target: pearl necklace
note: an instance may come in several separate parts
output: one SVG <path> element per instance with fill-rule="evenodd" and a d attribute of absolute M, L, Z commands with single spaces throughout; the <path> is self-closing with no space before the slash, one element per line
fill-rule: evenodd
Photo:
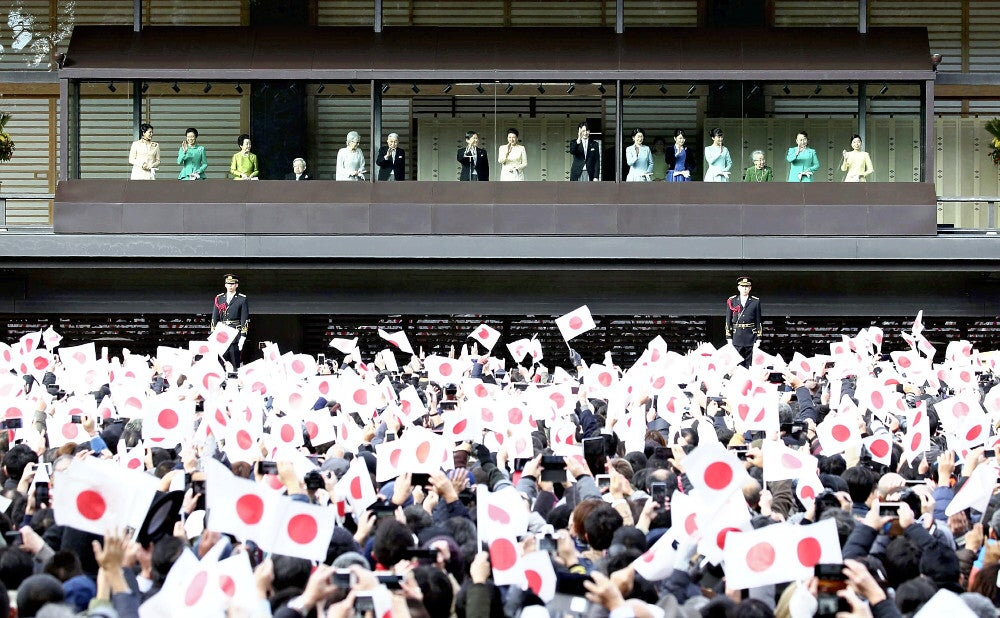
<path fill-rule="evenodd" d="M 755 167 L 750 170 L 751 172 L 751 177 L 753 182 L 763 182 L 766 175 L 767 169 L 766 167 L 759 170 Z"/>

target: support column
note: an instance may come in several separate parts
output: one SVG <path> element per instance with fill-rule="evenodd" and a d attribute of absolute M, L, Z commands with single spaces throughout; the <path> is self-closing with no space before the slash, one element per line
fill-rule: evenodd
<path fill-rule="evenodd" d="M 624 145 L 623 138 L 624 129 L 623 124 L 623 104 L 622 81 L 616 80 L 615 85 L 616 107 L 616 118 L 615 151 L 614 161 L 615 163 L 615 182 L 622 182 L 623 150 Z"/>
<path fill-rule="evenodd" d="M 923 182 L 934 182 L 935 148 L 934 90 L 935 80 L 925 80 L 921 90 L 921 125 L 922 161 L 919 179 Z"/>
<path fill-rule="evenodd" d="M 371 112 L 370 126 L 372 127 L 370 134 L 369 156 L 370 162 L 368 167 L 370 176 L 373 181 L 377 176 L 377 168 L 375 163 L 377 152 L 381 142 L 382 124 L 382 81 L 373 80 L 371 83 L 371 102 L 370 106 Z"/>

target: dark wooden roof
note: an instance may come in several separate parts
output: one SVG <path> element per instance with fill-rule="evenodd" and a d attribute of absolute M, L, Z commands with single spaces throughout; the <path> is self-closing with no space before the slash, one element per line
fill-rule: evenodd
<path fill-rule="evenodd" d="M 124 26 L 78 26 L 74 30 L 61 78 L 78 79 L 217 80 L 286 79 L 320 81 L 384 79 L 459 80 L 589 81 L 623 79 L 676 80 L 786 80 L 914 81 L 933 79 L 927 31 L 922 28 L 873 28 L 867 35 L 850 28 L 633 28 L 620 35 L 606 28 L 484 28 L 480 29 L 412 27 L 389 29 L 381 33 L 358 27 L 268 28 L 232 27 L 148 27 L 138 34 Z"/>

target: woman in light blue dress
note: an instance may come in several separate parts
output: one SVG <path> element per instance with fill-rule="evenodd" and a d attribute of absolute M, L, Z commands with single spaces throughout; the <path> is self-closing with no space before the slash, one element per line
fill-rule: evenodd
<path fill-rule="evenodd" d="M 644 130 L 640 128 L 635 128 L 632 133 L 634 145 L 626 148 L 626 161 L 630 168 L 626 180 L 628 182 L 646 182 L 651 181 L 653 169 L 653 161 L 651 152 L 648 146 L 642 145 L 644 137 Z"/>
<path fill-rule="evenodd" d="M 705 166 L 705 171 L 704 182 L 728 182 L 732 165 L 732 160 L 729 150 L 723 144 L 723 131 L 717 127 L 710 130 L 709 135 L 713 142 L 711 146 L 707 146 L 704 150 Z"/>

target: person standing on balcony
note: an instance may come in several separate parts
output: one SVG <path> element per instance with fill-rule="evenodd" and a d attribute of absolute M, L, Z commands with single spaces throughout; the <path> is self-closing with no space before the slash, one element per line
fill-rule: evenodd
<path fill-rule="evenodd" d="M 204 147 L 197 144 L 198 133 L 197 129 L 192 127 L 187 129 L 185 133 L 185 139 L 180 146 L 178 154 L 177 163 L 182 166 L 178 176 L 178 180 L 198 180 L 204 178 L 204 174 L 207 168 L 207 161 Z"/>
<path fill-rule="evenodd" d="M 346 137 L 346 147 L 339 149 L 337 157 L 336 180 L 341 181 L 366 181 L 365 159 L 364 155 L 359 146 L 360 142 L 360 136 L 358 132 L 354 131 L 350 131 Z"/>
<path fill-rule="evenodd" d="M 633 145 L 626 148 L 626 161 L 630 168 L 626 180 L 628 182 L 648 182 L 652 180 L 653 164 L 651 152 L 648 146 L 643 145 L 644 135 L 645 131 L 641 128 L 637 128 L 632 131 Z"/>
<path fill-rule="evenodd" d="M 686 135 L 682 129 L 675 129 L 674 134 L 674 144 L 663 154 L 667 170 L 665 178 L 666 182 L 688 182 L 692 180 L 691 175 L 696 169 L 695 154 L 686 145 Z"/>
<path fill-rule="evenodd" d="M 405 172 L 406 166 L 405 151 L 399 147 L 399 138 L 397 133 L 391 133 L 387 135 L 386 145 L 379 148 L 376 159 L 376 163 L 379 168 L 378 173 L 378 181 L 401 181 L 405 180 Z"/>
<path fill-rule="evenodd" d="M 570 176 L 570 181 L 600 181 L 600 147 L 598 141 L 590 138 L 590 130 L 585 120 L 578 124 L 578 137 L 570 142 L 570 154 L 573 158 Z"/>
<path fill-rule="evenodd" d="M 789 148 L 785 159 L 791 164 L 788 176 L 788 182 L 812 182 L 813 174 L 818 171 L 820 166 L 816 152 L 814 149 L 808 147 L 808 134 L 804 131 L 797 133 L 796 142 L 796 147 Z"/>
<path fill-rule="evenodd" d="M 732 165 L 732 160 L 728 148 L 723 145 L 723 131 L 719 127 L 711 129 L 709 136 L 712 141 L 712 145 L 705 147 L 704 151 L 705 167 L 706 165 L 704 180 L 706 182 L 728 182 L 730 177 L 730 172 Z"/>
<path fill-rule="evenodd" d="M 459 181 L 489 181 L 489 169 L 488 156 L 486 150 L 478 147 L 479 137 L 477 132 L 471 130 L 466 133 L 467 146 L 457 150 L 457 160 L 461 165 Z"/>
<path fill-rule="evenodd" d="M 762 333 L 762 323 L 760 299 L 750 295 L 752 280 L 746 276 L 742 276 L 737 279 L 738 294 L 731 296 L 727 299 L 726 318 L 726 333 L 727 341 L 732 344 L 745 360 L 740 364 L 749 369 L 752 358 L 752 353 L 758 338 Z"/>
<path fill-rule="evenodd" d="M 132 166 L 130 180 L 150 180 L 155 179 L 155 173 L 160 163 L 159 146 L 157 142 L 152 141 L 153 131 L 153 126 L 144 122 L 139 128 L 140 138 L 132 143 L 129 155 L 129 162 Z"/>
<path fill-rule="evenodd" d="M 524 181 L 524 170 L 527 164 L 525 147 L 518 144 L 519 133 L 516 128 L 508 128 L 507 135 L 507 144 L 499 148 L 498 155 L 498 162 L 501 166 L 500 181 Z"/>
<path fill-rule="evenodd" d="M 239 282 L 237 277 L 232 274 L 226 274 L 224 280 L 226 291 L 217 295 L 214 300 L 211 322 L 211 328 L 214 332 L 216 324 L 221 323 L 239 330 L 239 336 L 235 338 L 223 355 L 223 359 L 231 363 L 233 372 L 237 370 L 241 363 L 241 352 L 246 339 L 249 323 L 249 307 L 247 297 L 243 294 L 237 292 Z"/>
<path fill-rule="evenodd" d="M 841 170 L 848 173 L 845 178 L 845 182 L 866 182 L 869 175 L 874 173 L 874 169 L 869 154 L 862 150 L 862 140 L 860 136 L 856 134 L 852 138 L 851 145 L 852 151 L 843 151 L 843 159 Z"/>
<path fill-rule="evenodd" d="M 230 173 L 234 180 L 258 180 L 259 170 L 257 156 L 249 151 L 252 145 L 249 134 L 241 134 L 236 141 L 241 150 L 234 154 L 231 161 Z"/>

